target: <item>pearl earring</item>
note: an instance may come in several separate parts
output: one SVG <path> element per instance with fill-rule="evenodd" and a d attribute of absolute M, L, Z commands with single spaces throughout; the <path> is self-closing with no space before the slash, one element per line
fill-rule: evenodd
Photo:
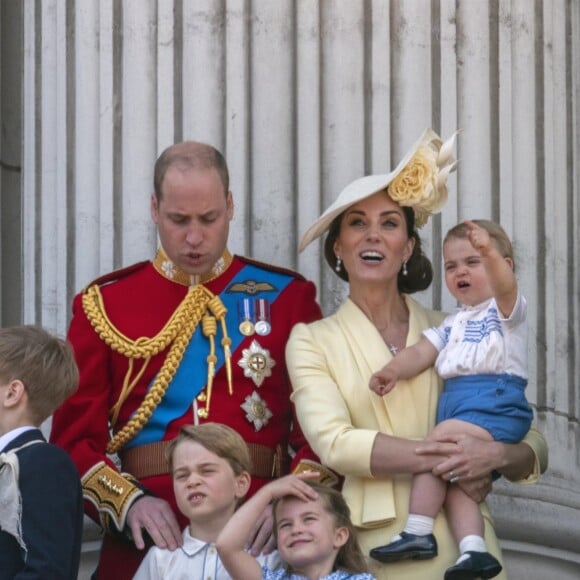
<path fill-rule="evenodd" d="M 403 263 L 402 268 L 402 274 L 403 276 L 407 276 L 408 272 L 407 267 L 407 262 L 406 259 Z"/>
<path fill-rule="evenodd" d="M 341 270 L 342 261 L 340 257 L 341 256 L 336 256 L 336 259 L 335 270 L 338 274 Z"/>

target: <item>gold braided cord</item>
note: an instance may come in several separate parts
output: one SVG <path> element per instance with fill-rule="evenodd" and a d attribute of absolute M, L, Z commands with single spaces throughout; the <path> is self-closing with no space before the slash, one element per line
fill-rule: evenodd
<path fill-rule="evenodd" d="M 221 301 L 219 297 L 214 295 L 208 303 L 208 306 L 218 320 L 220 320 L 224 318 L 227 312 L 227 310 Z"/>
<path fill-rule="evenodd" d="M 132 417 L 113 437 L 107 445 L 107 453 L 114 453 L 123 447 L 140 432 L 149 420 L 155 410 L 162 400 L 169 385 L 181 361 L 186 348 L 193 333 L 201 317 L 201 313 L 196 312 L 192 314 L 191 328 L 185 329 L 183 335 L 176 337 L 157 376 L 150 389 L 137 410 Z"/>
<path fill-rule="evenodd" d="M 217 332 L 216 318 L 221 324 L 223 333 L 222 344 L 224 351 L 229 394 L 232 394 L 231 357 L 231 340 L 228 336 L 225 317 L 227 310 L 219 298 L 200 284 L 190 288 L 188 293 L 159 333 L 152 338 L 142 337 L 135 340 L 129 339 L 114 326 L 106 313 L 100 288 L 96 285 L 89 287 L 82 298 L 83 308 L 89 321 L 101 339 L 114 351 L 129 358 L 129 364 L 119 399 L 111 410 L 113 427 L 117 420 L 120 409 L 140 379 L 151 358 L 171 345 L 164 362 L 145 398 L 128 423 L 114 435 L 107 446 L 107 453 L 116 453 L 140 432 L 162 400 L 182 360 L 185 351 L 200 321 L 202 321 L 202 329 L 210 342 L 210 353 L 208 357 L 207 398 L 206 410 L 209 411 L 210 401 L 216 362 L 214 338 Z M 135 377 L 131 380 L 135 359 L 145 359 L 141 368 Z M 215 317 L 203 315 L 209 310 Z M 208 325 L 207 334 L 203 326 Z"/>
<path fill-rule="evenodd" d="M 210 301 L 208 305 L 209 309 L 213 312 L 216 318 L 221 324 L 223 337 L 221 342 L 224 352 L 228 390 L 229 394 L 232 395 L 233 391 L 232 373 L 231 366 L 231 351 L 230 347 L 232 342 L 228 335 L 225 317 L 227 312 L 227 310 L 221 301 L 218 296 L 214 296 Z"/>
<path fill-rule="evenodd" d="M 117 401 L 110 411 L 111 420 L 110 421 L 112 426 L 116 425 L 121 408 L 129 396 L 132 391 L 138 383 L 147 367 L 150 361 L 150 358 L 145 359 L 140 369 L 131 382 L 129 382 L 133 373 L 134 363 L 135 359 L 130 358 L 127 370 L 121 392 Z"/>
<path fill-rule="evenodd" d="M 184 313 L 190 310 L 190 302 L 197 300 L 204 294 L 203 303 L 204 307 L 213 298 L 219 299 L 202 286 L 195 286 L 189 290 L 185 298 L 159 333 L 152 338 L 142 337 L 135 340 L 129 339 L 115 327 L 107 316 L 101 292 L 98 285 L 93 285 L 87 289 L 82 298 L 83 309 L 89 321 L 101 339 L 114 351 L 127 357 L 136 359 L 145 358 L 150 358 L 167 348 L 167 347 L 181 331 L 184 323 Z"/>
<path fill-rule="evenodd" d="M 221 321 L 223 336 L 221 343 L 224 351 L 224 355 L 226 368 L 226 373 L 228 385 L 228 391 L 231 396 L 233 392 L 232 378 L 231 359 L 231 351 L 230 346 L 232 342 L 227 333 L 225 317 L 220 320 Z"/>
<path fill-rule="evenodd" d="M 163 350 L 172 342 L 164 362 L 149 391 L 131 419 L 110 441 L 107 447 L 107 453 L 116 453 L 143 428 L 161 401 L 182 359 L 186 348 L 209 303 L 215 296 L 201 284 L 190 288 L 184 299 L 172 315 L 169 321 L 157 335 L 151 338 L 140 338 L 134 341 L 125 336 L 112 324 L 105 311 L 101 293 L 97 285 L 90 287 L 83 297 L 83 308 L 89 321 L 101 339 L 114 351 L 122 354 L 130 359 L 147 359 Z M 126 398 L 137 381 L 130 382 L 126 376 L 122 397 Z"/>
<path fill-rule="evenodd" d="M 215 354 L 215 343 L 214 338 L 216 334 L 217 330 L 216 320 L 214 316 L 207 314 L 202 318 L 202 330 L 204 335 L 209 339 L 210 345 L 210 352 L 206 359 L 208 365 L 208 369 L 206 389 L 206 400 L 205 411 L 207 417 L 209 415 L 215 370 L 215 365 L 217 361 L 217 358 Z"/>

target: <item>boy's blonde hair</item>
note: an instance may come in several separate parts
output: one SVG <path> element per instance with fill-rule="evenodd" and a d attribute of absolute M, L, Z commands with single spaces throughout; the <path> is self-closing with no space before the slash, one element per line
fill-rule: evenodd
<path fill-rule="evenodd" d="M 494 241 L 499 252 L 503 257 L 511 259 L 515 272 L 515 263 L 512 243 L 504 229 L 498 224 L 489 220 L 479 219 L 473 219 L 471 221 L 488 232 L 489 235 Z M 466 224 L 462 222 L 451 228 L 447 233 L 443 241 L 443 246 L 450 239 L 454 238 L 459 239 L 466 239 L 468 236 L 469 228 Z"/>
<path fill-rule="evenodd" d="M 170 473 L 173 474 L 173 458 L 175 450 L 178 444 L 185 441 L 194 441 L 209 451 L 229 462 L 236 477 L 244 472 L 251 473 L 252 463 L 248 447 L 244 440 L 236 431 L 224 424 L 209 422 L 204 424 L 183 426 L 178 435 L 169 444 L 166 450 L 166 457 Z"/>
<path fill-rule="evenodd" d="M 14 380 L 20 380 L 25 387 L 28 397 L 28 411 L 37 426 L 47 418 L 78 388 L 79 373 L 72 349 L 66 341 L 50 334 L 40 326 L 30 326 L 0 328 L 0 383 L 6 384 Z"/>

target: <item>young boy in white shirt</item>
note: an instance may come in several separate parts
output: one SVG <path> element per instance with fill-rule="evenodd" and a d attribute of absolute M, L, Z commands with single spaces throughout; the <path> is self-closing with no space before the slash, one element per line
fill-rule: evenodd
<path fill-rule="evenodd" d="M 168 578 L 175 580 L 198 578 L 210 578 L 214 580 L 228 580 L 230 577 L 218 557 L 215 542 L 219 534 L 249 490 L 251 479 L 251 459 L 247 445 L 238 433 L 226 425 L 211 422 L 200 425 L 191 425 L 182 428 L 180 434 L 168 445 L 167 458 L 174 485 L 174 491 L 178 508 L 191 522 L 183 531 L 183 545 L 174 551 L 152 547 L 141 564 L 133 580 L 154 580 Z M 259 561 L 273 568 L 280 564 L 279 555 L 275 552 L 266 556 L 258 556 Z"/>

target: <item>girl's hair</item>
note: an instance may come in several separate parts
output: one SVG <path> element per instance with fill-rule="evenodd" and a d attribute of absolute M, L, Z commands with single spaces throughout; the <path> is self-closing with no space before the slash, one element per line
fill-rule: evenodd
<path fill-rule="evenodd" d="M 493 241 L 494 241 L 499 252 L 504 258 L 510 258 L 515 272 L 515 262 L 512 244 L 504 229 L 498 224 L 489 220 L 479 219 L 473 219 L 471 221 L 488 232 Z M 443 246 L 451 239 L 468 239 L 469 228 L 466 223 L 461 222 L 448 231 L 443 241 Z"/>
<path fill-rule="evenodd" d="M 306 482 L 309 485 L 318 493 L 319 499 L 322 504 L 324 510 L 332 516 L 336 527 L 345 527 L 348 531 L 348 538 L 345 544 L 339 548 L 334 565 L 333 570 L 343 570 L 353 574 L 355 573 L 370 572 L 358 542 L 355 528 L 350 519 L 350 510 L 344 498 L 340 492 L 332 488 L 318 483 Z M 276 499 L 273 503 L 274 525 L 274 531 L 277 537 L 277 508 L 281 501 L 294 496 L 287 496 L 285 497 Z"/>
<path fill-rule="evenodd" d="M 411 207 L 401 207 L 405 218 L 408 237 L 415 240 L 413 252 L 407 263 L 407 275 L 405 276 L 399 271 L 397 282 L 399 292 L 410 294 L 416 292 L 424 290 L 431 284 L 433 277 L 433 270 L 431 262 L 423 252 L 421 239 L 415 227 L 415 215 Z M 337 259 L 334 250 L 334 244 L 339 235 L 341 226 L 346 210 L 332 221 L 324 245 L 324 254 L 327 262 L 340 278 L 348 282 L 349 278 L 343 264 L 341 264 L 340 271 L 336 272 Z M 388 191 L 384 191 L 387 196 Z"/>

